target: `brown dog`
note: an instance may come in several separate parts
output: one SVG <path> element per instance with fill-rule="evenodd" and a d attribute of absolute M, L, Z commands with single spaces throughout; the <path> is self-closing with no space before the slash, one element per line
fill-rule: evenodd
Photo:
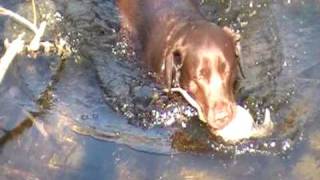
<path fill-rule="evenodd" d="M 196 0 L 118 0 L 117 3 L 120 11 L 122 27 L 126 28 L 130 32 L 130 37 L 138 41 L 143 61 L 150 71 L 155 72 L 159 81 L 169 88 L 178 86 L 183 88 L 190 93 L 200 106 L 206 120 L 213 131 L 224 128 L 233 118 L 236 106 L 233 89 L 237 73 L 237 57 L 236 48 L 239 37 L 228 28 L 221 28 L 205 19 L 200 13 Z"/>

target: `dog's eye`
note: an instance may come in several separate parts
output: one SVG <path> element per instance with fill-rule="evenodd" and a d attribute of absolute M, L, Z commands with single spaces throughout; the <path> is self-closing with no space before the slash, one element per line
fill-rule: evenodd
<path fill-rule="evenodd" d="M 204 68 L 202 69 L 201 69 L 199 73 L 199 77 L 200 79 L 207 78 L 209 75 L 209 69 L 205 68 Z"/>
<path fill-rule="evenodd" d="M 226 70 L 226 63 L 222 62 L 219 64 L 219 72 L 224 73 Z"/>
<path fill-rule="evenodd" d="M 180 66 L 182 65 L 182 59 L 180 51 L 177 50 L 173 52 L 173 56 L 175 65 Z"/>

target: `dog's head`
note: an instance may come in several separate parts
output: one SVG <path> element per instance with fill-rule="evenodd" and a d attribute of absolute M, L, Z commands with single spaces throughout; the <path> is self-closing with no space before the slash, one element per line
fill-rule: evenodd
<path fill-rule="evenodd" d="M 195 99 L 200 106 L 206 122 L 212 130 L 217 130 L 223 128 L 231 121 L 234 116 L 236 105 L 234 95 L 234 85 L 238 68 L 238 62 L 239 42 L 240 36 L 233 32 L 227 27 L 221 28 L 213 24 L 206 22 L 205 22 L 186 27 L 176 35 L 175 40 L 169 52 L 167 54 L 164 68 L 166 81 L 169 88 L 173 86 L 179 86 L 188 91 L 191 96 Z"/>

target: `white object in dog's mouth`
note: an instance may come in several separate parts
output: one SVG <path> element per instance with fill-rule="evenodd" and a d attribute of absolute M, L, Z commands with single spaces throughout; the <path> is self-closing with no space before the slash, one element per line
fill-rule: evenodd
<path fill-rule="evenodd" d="M 227 142 L 234 143 L 244 139 L 248 139 L 252 137 L 262 137 L 266 136 L 272 132 L 273 126 L 273 122 L 271 121 L 270 112 L 267 108 L 265 112 L 264 123 L 261 125 L 257 126 L 248 110 L 245 109 L 237 104 L 234 118 L 222 129 L 212 131 L 212 133 L 221 137 Z M 188 101 L 190 105 L 197 109 L 198 113 L 199 119 L 205 123 L 208 123 L 204 116 L 199 105 L 184 89 L 180 88 L 172 88 L 171 91 L 174 92 L 178 92 Z M 216 119 L 223 119 L 228 115 L 225 111 L 220 113 L 216 114 Z"/>
<path fill-rule="evenodd" d="M 222 137 L 225 141 L 228 141 L 233 142 L 238 141 L 242 139 L 247 139 L 251 137 L 253 128 L 254 128 L 254 122 L 253 118 L 249 112 L 249 111 L 238 105 L 236 107 L 236 112 L 234 118 L 222 129 L 221 129 L 214 131 L 215 134 Z"/>
<path fill-rule="evenodd" d="M 271 120 L 270 112 L 268 108 L 266 108 L 265 113 L 264 121 L 263 124 L 256 124 L 253 119 L 253 118 L 249 112 L 249 111 L 238 105 L 237 104 L 236 111 L 234 118 L 222 129 L 214 131 L 213 133 L 221 137 L 227 142 L 234 143 L 244 139 L 254 138 L 265 137 L 271 134 L 273 130 L 273 123 Z"/>

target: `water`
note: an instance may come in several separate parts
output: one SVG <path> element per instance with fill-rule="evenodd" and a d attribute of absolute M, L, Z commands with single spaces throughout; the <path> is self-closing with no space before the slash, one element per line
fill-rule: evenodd
<path fill-rule="evenodd" d="M 35 59 L 19 56 L 10 68 L 9 72 L 0 88 L 1 96 L 0 101 L 3 106 L 0 110 L 0 179 L 190 179 L 317 179 L 319 175 L 319 151 L 320 134 L 318 122 L 319 116 L 317 105 L 320 101 L 318 90 L 320 81 L 318 72 L 320 52 L 317 47 L 319 40 L 319 17 L 320 7 L 317 1 L 285 1 L 281 2 L 257 1 L 234 1 L 230 4 L 217 1 L 206 1 L 201 8 L 208 18 L 217 22 L 221 25 L 231 25 L 242 32 L 242 65 L 246 79 L 240 79 L 237 92 L 237 102 L 248 107 L 257 120 L 261 119 L 264 107 L 270 107 L 272 114 L 272 118 L 276 123 L 276 130 L 272 137 L 259 140 L 252 140 L 236 146 L 222 146 L 210 136 L 203 125 L 195 118 L 183 116 L 183 112 L 191 111 L 181 98 L 175 96 L 168 99 L 156 84 L 141 72 L 140 65 L 137 61 L 126 56 L 131 50 L 116 36 L 119 29 L 118 15 L 113 1 L 101 0 L 62 0 L 52 1 L 46 0 L 38 3 L 40 14 L 45 14 L 50 23 L 45 39 L 53 40 L 57 37 L 65 37 L 72 46 L 73 56 L 60 58 L 53 54 L 40 56 Z M 0 4 L 32 18 L 30 1 L 0 1 Z M 13 36 L 16 24 L 1 16 L 1 39 Z M 162 122 L 171 117 L 171 113 L 180 115 L 176 124 L 165 128 Z M 152 109 L 165 116 L 161 120 L 153 118 Z M 36 124 L 43 127 L 47 135 L 42 134 Z M 33 123 L 30 117 L 30 112 L 38 123 Z"/>

